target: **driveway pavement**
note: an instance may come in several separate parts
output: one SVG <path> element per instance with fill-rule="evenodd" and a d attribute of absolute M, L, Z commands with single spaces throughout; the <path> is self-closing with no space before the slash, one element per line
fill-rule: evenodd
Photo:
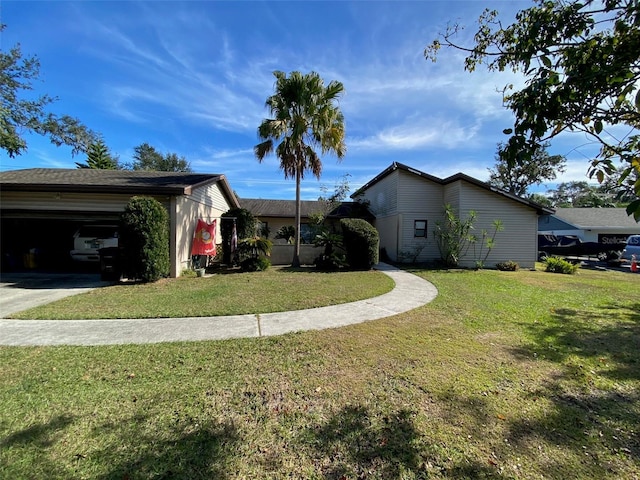
<path fill-rule="evenodd" d="M 52 302 L 65 297 L 88 291 L 95 288 L 112 284 L 101 280 L 100 274 L 82 273 L 70 273 L 66 274 L 18 272 L 20 273 L 3 273 L 0 277 L 0 318 L 22 310 Z"/>
<path fill-rule="evenodd" d="M 424 279 L 381 262 L 376 268 L 395 280 L 395 287 L 391 292 L 372 298 L 351 303 L 296 311 L 264 314 L 189 318 L 109 320 L 16 320 L 0 319 L 0 345 L 26 346 L 45 345 L 89 345 L 138 344 L 180 341 L 192 341 L 269 336 L 304 330 L 315 330 L 338 327 L 386 317 L 412 310 L 429 302 L 437 296 L 437 289 Z"/>

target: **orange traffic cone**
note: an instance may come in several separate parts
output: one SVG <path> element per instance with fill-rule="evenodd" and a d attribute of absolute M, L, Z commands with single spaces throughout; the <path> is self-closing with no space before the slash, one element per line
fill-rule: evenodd
<path fill-rule="evenodd" d="M 632 255 L 631 260 L 631 272 L 638 272 L 638 268 L 637 264 L 636 257 L 635 255 Z"/>

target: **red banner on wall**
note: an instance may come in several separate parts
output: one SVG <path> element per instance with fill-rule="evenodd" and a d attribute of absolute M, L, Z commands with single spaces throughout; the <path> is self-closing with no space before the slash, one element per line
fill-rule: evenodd
<path fill-rule="evenodd" d="M 194 235 L 191 254 L 194 255 L 203 255 L 216 256 L 216 245 L 215 238 L 217 221 L 215 220 L 210 224 L 209 224 L 203 220 L 199 219 L 197 225 Z"/>

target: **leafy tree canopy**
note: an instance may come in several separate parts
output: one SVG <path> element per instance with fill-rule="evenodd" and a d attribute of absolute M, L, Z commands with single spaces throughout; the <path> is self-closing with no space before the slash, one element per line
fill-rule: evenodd
<path fill-rule="evenodd" d="M 107 146 L 102 140 L 98 140 L 90 145 L 87 152 L 87 159 L 84 164 L 76 162 L 77 168 L 103 169 L 108 170 L 113 170 L 120 169 L 118 158 L 111 155 Z"/>
<path fill-rule="evenodd" d="M 46 110 L 47 107 L 58 99 L 49 95 L 33 96 L 28 93 L 33 90 L 33 82 L 39 78 L 40 63 L 36 56 L 23 57 L 19 43 L 8 51 L 0 50 L 0 148 L 13 158 L 24 153 L 27 149 L 26 133 L 33 133 L 48 136 L 51 142 L 57 146 L 66 145 L 72 147 L 72 155 L 87 151 L 89 145 L 97 140 L 98 136 L 77 119 L 67 115 L 59 116 Z M 5 25 L 0 24 L 0 33 L 5 29 Z"/>
<path fill-rule="evenodd" d="M 511 86 L 505 87 L 505 104 L 515 115 L 514 127 L 504 130 L 510 137 L 504 150 L 506 159 L 513 163 L 529 160 L 541 143 L 566 131 L 582 132 L 601 146 L 599 154 L 591 163 L 590 174 L 602 182 L 615 168 L 614 161 L 619 160 L 623 166 L 622 181 L 634 172 L 640 171 L 640 27 L 640 8 L 637 0 L 536 0 L 535 6 L 518 12 L 514 24 L 505 27 L 501 24 L 496 11 L 485 10 L 479 19 L 479 26 L 474 38 L 476 46 L 465 48 L 454 44 L 452 39 L 461 27 L 455 24 L 425 49 L 425 55 L 434 61 L 442 44 L 466 51 L 465 70 L 472 71 L 483 62 L 491 70 L 503 71 L 508 69 L 523 72 L 527 79 L 525 86 L 517 92 Z M 635 197 L 626 210 L 640 220 L 640 182 L 634 185 Z"/>
<path fill-rule="evenodd" d="M 549 198 L 554 207 L 616 207 L 615 196 L 606 192 L 602 186 L 594 186 L 585 181 L 573 181 L 569 182 L 564 182 L 559 184 L 556 189 L 549 190 Z"/>
<path fill-rule="evenodd" d="M 565 157 L 558 155 L 549 155 L 546 148 L 550 145 L 547 143 L 540 146 L 534 151 L 530 160 L 519 162 L 509 162 L 504 152 L 505 144 L 499 144 L 496 156 L 496 163 L 494 169 L 489 169 L 490 175 L 488 183 L 518 196 L 525 196 L 529 187 L 533 185 L 539 185 L 543 182 L 549 180 L 554 180 L 558 173 L 564 172 L 566 161 Z"/>
<path fill-rule="evenodd" d="M 165 171 L 170 172 L 192 172 L 189 162 L 183 157 L 179 157 L 176 153 L 167 153 L 163 155 L 147 143 L 144 143 L 134 148 L 134 161 L 132 167 L 133 170 Z"/>

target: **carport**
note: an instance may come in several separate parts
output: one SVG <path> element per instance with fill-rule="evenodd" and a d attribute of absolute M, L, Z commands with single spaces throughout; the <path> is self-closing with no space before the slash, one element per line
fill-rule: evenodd
<path fill-rule="evenodd" d="M 97 271 L 98 263 L 80 264 L 71 260 L 70 252 L 73 247 L 73 235 L 81 226 L 94 223 L 107 224 L 117 224 L 119 220 L 119 213 L 79 212 L 62 213 L 44 210 L 37 212 L 4 212 L 0 221 L 0 243 L 2 251 L 2 271 L 36 270 L 54 272 Z"/>

